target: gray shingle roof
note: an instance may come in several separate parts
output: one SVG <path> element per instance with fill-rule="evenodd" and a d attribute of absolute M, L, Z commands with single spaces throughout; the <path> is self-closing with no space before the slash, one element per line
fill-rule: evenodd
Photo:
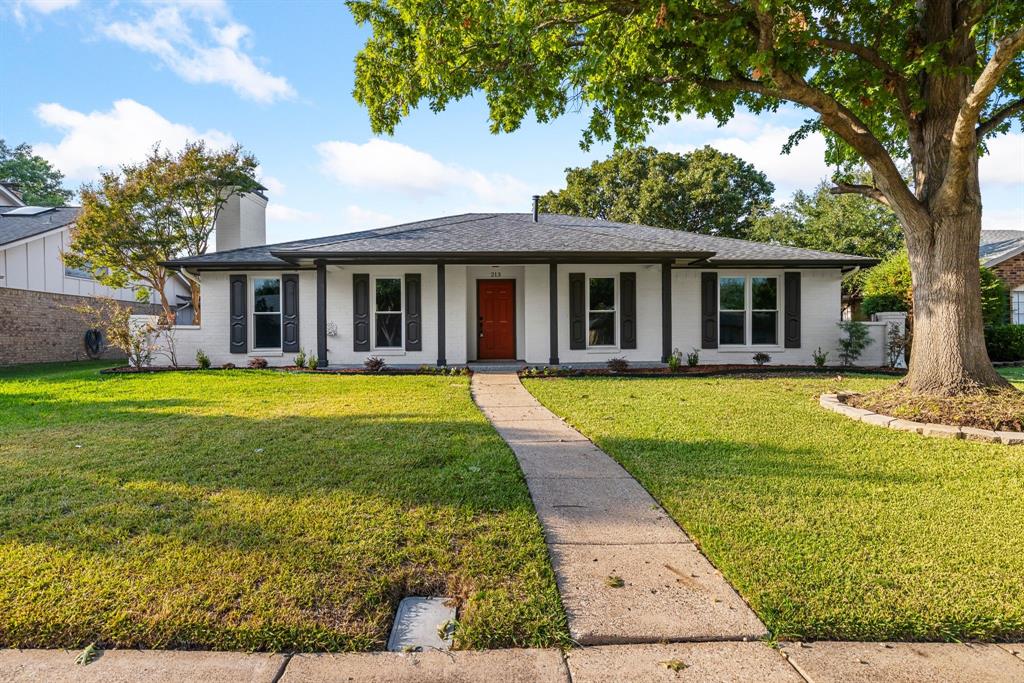
<path fill-rule="evenodd" d="M 998 263 L 1011 255 L 1024 249 L 1024 231 L 1018 230 L 982 230 L 979 251 L 979 257 L 983 265 Z"/>
<path fill-rule="evenodd" d="M 872 265 L 873 259 L 698 234 L 653 227 L 544 213 L 536 223 L 530 214 L 465 214 L 334 236 L 219 252 L 171 261 L 175 265 L 201 267 L 229 267 L 234 265 L 281 266 L 314 258 L 333 258 L 371 261 L 375 258 L 407 258 L 468 259 L 475 255 L 502 256 L 514 261 L 539 255 L 568 258 L 597 257 L 659 260 L 669 258 L 707 259 L 712 264 L 738 264 L 768 262 L 786 264 Z"/>
<path fill-rule="evenodd" d="M 35 215 L 5 215 L 19 207 L 11 206 L 9 207 L 0 207 L 0 246 L 38 235 L 73 223 L 80 212 L 80 207 L 58 207 L 46 212 Z"/>

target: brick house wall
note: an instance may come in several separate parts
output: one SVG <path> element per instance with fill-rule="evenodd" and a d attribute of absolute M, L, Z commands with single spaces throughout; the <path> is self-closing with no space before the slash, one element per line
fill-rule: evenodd
<path fill-rule="evenodd" d="M 991 267 L 991 268 L 1006 285 L 1010 292 L 1018 288 L 1024 286 L 1024 254 L 1019 254 Z"/>
<path fill-rule="evenodd" d="M 0 366 L 17 364 L 84 360 L 88 358 L 84 342 L 84 334 L 91 326 L 87 318 L 73 308 L 89 301 L 90 297 L 0 287 Z M 159 305 L 121 302 L 132 307 L 136 313 L 159 313 Z M 107 348 L 102 358 L 124 357 L 120 351 Z"/>

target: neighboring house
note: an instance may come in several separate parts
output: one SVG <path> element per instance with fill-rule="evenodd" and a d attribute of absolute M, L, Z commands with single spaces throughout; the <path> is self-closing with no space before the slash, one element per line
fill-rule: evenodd
<path fill-rule="evenodd" d="M 664 361 L 676 348 L 685 353 L 697 347 L 702 363 L 751 363 L 754 352 L 765 351 L 775 363 L 811 364 L 814 349 L 830 350 L 835 362 L 843 271 L 876 263 L 873 259 L 568 216 L 536 213 L 529 214 L 489 213 L 466 214 L 335 236 L 264 246 L 259 229 L 240 240 L 237 227 L 217 240 L 241 247 L 168 262 L 202 279 L 202 327 L 181 329 L 176 337 L 178 359 L 190 359 L 201 348 L 215 364 L 245 365 L 250 357 L 261 356 L 273 365 L 288 365 L 299 348 L 317 356 L 321 366 L 359 365 L 369 356 L 382 356 L 390 365 L 453 364 L 489 360 L 520 360 L 532 364 L 602 363 L 619 356 L 636 363 Z M 885 348 L 879 332 L 877 341 L 861 362 L 881 366 Z"/>
<path fill-rule="evenodd" d="M 135 288 L 113 289 L 101 285 L 86 272 L 65 266 L 62 256 L 70 241 L 70 231 L 80 210 L 76 207 L 44 207 L 26 206 L 13 185 L 0 184 L 0 365 L 23 363 L 77 360 L 94 355 L 87 347 L 84 337 L 91 326 L 85 316 L 75 310 L 85 298 L 106 297 L 129 303 L 139 312 L 159 311 L 157 294 L 150 292 L 150 304 L 137 304 Z M 189 293 L 186 283 L 178 277 L 174 278 L 169 294 L 175 297 Z"/>
<path fill-rule="evenodd" d="M 1011 314 L 1010 322 L 1014 324 L 1024 324 L 1024 231 L 1014 230 L 982 230 L 979 251 L 980 264 L 991 269 L 1002 279 L 1010 293 Z"/>

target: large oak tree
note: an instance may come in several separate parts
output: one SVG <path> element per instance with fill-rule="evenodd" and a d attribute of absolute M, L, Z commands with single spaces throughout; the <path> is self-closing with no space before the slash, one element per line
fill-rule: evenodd
<path fill-rule="evenodd" d="M 421 101 L 438 111 L 452 101 L 482 90 L 490 108 L 492 130 L 513 131 L 530 111 L 542 122 L 575 108 L 592 112 L 583 142 L 614 138 L 621 143 L 640 143 L 652 127 L 689 112 L 727 121 L 739 105 L 757 113 L 771 112 L 784 102 L 795 103 L 812 114 L 798 136 L 821 130 L 828 142 L 827 159 L 843 171 L 863 162 L 872 171 L 870 183 L 837 176 L 835 192 L 860 194 L 890 206 L 904 228 L 913 272 L 916 346 L 906 384 L 916 392 L 952 395 L 1007 384 L 994 370 L 984 350 L 977 258 L 982 206 L 977 161 L 986 141 L 1005 131 L 1024 111 L 1024 70 L 1019 56 L 1024 45 L 1024 4 L 1018 0 L 839 0 L 813 2 L 766 0 L 579 0 L 563 2 L 548 0 L 349 0 L 355 19 L 370 25 L 372 34 L 356 61 L 356 98 L 368 107 L 374 130 L 388 132 Z M 910 183 L 900 173 L 902 162 L 910 166 Z"/>

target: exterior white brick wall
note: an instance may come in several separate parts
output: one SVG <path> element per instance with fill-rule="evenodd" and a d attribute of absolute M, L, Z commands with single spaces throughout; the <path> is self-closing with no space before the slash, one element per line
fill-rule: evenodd
<path fill-rule="evenodd" d="M 329 266 L 327 270 L 327 322 L 336 325 L 338 335 L 327 337 L 329 365 L 360 365 L 370 355 L 382 356 L 392 365 L 434 364 L 437 360 L 437 270 L 435 265 Z M 559 359 L 562 364 L 601 363 L 618 355 L 634 362 L 658 362 L 661 357 L 661 264 L 583 264 L 558 266 Z M 700 350 L 700 269 L 677 269 L 672 271 L 672 345 L 685 353 L 696 347 L 703 363 L 752 363 L 753 353 L 763 350 L 772 357 L 772 364 L 812 364 L 812 352 L 819 347 L 829 352 L 829 364 L 837 364 L 842 277 L 840 269 L 801 269 L 801 349 L 784 349 L 782 343 L 784 269 L 718 270 L 720 277 L 732 274 L 777 276 L 779 280 L 779 344 L 768 347 L 754 346 Z M 446 361 L 453 365 L 476 359 L 476 280 L 497 277 L 516 281 L 517 356 L 531 364 L 547 364 L 549 356 L 549 265 L 446 265 Z M 370 273 L 370 278 L 420 273 L 422 280 L 422 351 L 383 349 L 359 352 L 353 351 L 352 312 L 352 273 Z M 568 275 L 577 271 L 590 276 L 616 276 L 624 271 L 637 273 L 637 349 L 569 350 L 569 310 Z M 250 339 L 248 354 L 229 353 L 228 272 L 203 272 L 203 327 L 178 329 L 177 336 L 179 363 L 192 365 L 196 349 L 203 348 L 215 366 L 230 362 L 243 367 L 253 355 L 264 357 L 272 366 L 290 365 L 294 354 L 251 349 L 252 320 L 248 324 Z M 302 270 L 300 274 L 300 343 L 308 355 L 317 353 L 316 271 Z M 878 366 L 885 362 L 885 324 L 868 324 L 874 341 L 860 360 L 861 365 Z M 248 306 L 252 307 L 252 278 L 297 271 L 237 271 L 248 276 L 249 287 Z"/>

